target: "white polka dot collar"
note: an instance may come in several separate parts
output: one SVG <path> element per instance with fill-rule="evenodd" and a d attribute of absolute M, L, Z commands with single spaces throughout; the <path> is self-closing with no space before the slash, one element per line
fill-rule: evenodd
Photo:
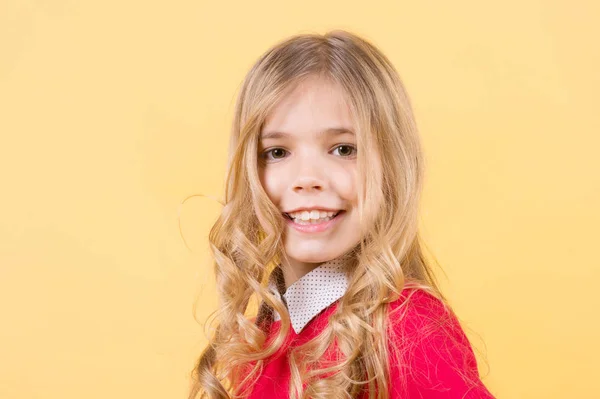
<path fill-rule="evenodd" d="M 343 296 L 347 290 L 348 282 L 348 278 L 343 266 L 344 258 L 337 258 L 323 263 L 302 277 L 291 285 L 283 294 L 284 302 L 287 306 L 292 326 L 297 335 L 299 334 L 308 323 L 323 310 Z M 269 285 L 270 290 L 281 298 L 275 279 L 276 273 L 272 273 Z M 274 321 L 280 320 L 280 315 L 274 310 Z"/>

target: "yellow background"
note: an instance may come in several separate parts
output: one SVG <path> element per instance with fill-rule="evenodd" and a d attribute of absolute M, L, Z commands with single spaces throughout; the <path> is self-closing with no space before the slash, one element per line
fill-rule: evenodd
<path fill-rule="evenodd" d="M 229 126 L 235 93 L 247 69 L 266 48 L 291 34 L 347 28 L 373 41 L 393 60 L 411 96 L 425 146 L 428 168 L 422 219 L 426 240 L 443 268 L 443 287 L 477 349 L 483 381 L 498 398 L 597 398 L 598 348 L 598 226 L 600 222 L 599 97 L 600 85 L 599 6 L 593 1 L 357 1 L 149 1 L 1 0 L 0 15 L 0 399 L 129 398 L 186 398 L 189 372 L 205 343 L 202 322 L 217 306 L 206 235 L 221 205 L 209 198 L 193 197 L 181 207 L 181 227 L 192 253 L 179 236 L 178 205 L 192 193 L 222 196 Z"/>

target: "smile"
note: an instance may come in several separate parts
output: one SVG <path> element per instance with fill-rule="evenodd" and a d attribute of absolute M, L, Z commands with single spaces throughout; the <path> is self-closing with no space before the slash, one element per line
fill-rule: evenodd
<path fill-rule="evenodd" d="M 346 212 L 342 210 L 334 214 L 330 217 L 328 216 L 324 218 L 306 220 L 306 221 L 291 218 L 289 215 L 285 214 L 286 220 L 287 223 L 296 230 L 303 233 L 316 233 L 325 231 L 331 228 L 337 224 L 344 216 Z"/>

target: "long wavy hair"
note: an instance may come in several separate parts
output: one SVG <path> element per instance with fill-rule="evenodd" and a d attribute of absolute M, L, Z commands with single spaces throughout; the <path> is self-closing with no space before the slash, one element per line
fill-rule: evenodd
<path fill-rule="evenodd" d="M 418 208 L 423 183 L 424 161 L 418 132 L 409 98 L 396 70 L 386 56 L 367 40 L 347 31 L 335 30 L 324 34 L 298 34 L 277 43 L 257 60 L 243 81 L 236 103 L 231 133 L 224 208 L 209 233 L 210 248 L 213 255 L 218 296 L 217 325 L 192 373 L 193 381 L 188 399 L 205 398 L 215 399 L 243 397 L 259 376 L 266 359 L 274 354 L 284 342 L 290 327 L 290 320 L 284 302 L 268 289 L 269 277 L 285 254 L 282 239 L 285 229 L 285 221 L 260 184 L 258 172 L 259 135 L 268 114 L 280 100 L 305 78 L 316 76 L 328 79 L 343 89 L 354 119 L 357 139 L 359 184 L 358 207 L 361 226 L 361 240 L 353 251 L 349 268 L 349 285 L 328 325 L 317 338 L 290 350 L 290 398 L 340 398 L 357 397 L 366 390 L 371 398 L 388 398 L 389 352 L 387 333 L 389 304 L 399 299 L 403 290 L 411 287 L 428 291 L 448 306 L 435 281 L 430 259 L 425 255 L 418 229 Z M 334 364 L 324 364 L 322 357 L 335 340 L 341 355 Z M 274 310 L 281 315 L 281 327 L 275 339 L 267 340 Z M 256 314 L 248 313 L 252 300 L 256 301 Z"/>

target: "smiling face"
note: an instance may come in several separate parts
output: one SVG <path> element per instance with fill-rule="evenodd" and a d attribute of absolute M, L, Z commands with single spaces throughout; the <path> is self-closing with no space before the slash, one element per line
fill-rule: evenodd
<path fill-rule="evenodd" d="M 287 259 L 282 261 L 287 286 L 320 264 L 345 254 L 360 241 L 357 206 L 357 155 L 355 129 L 341 88 L 325 80 L 311 76 L 288 94 L 271 112 L 264 123 L 259 144 L 259 172 L 261 183 L 270 199 L 279 208 L 287 222 L 284 237 L 284 243 Z M 339 210 L 343 211 L 331 220 L 327 220 L 332 211 L 335 215 Z M 289 212 L 298 217 L 294 220 L 288 218 Z M 299 213 L 292 212 L 297 209 L 306 210 Z M 308 217 L 320 217 L 314 221 Z"/>

